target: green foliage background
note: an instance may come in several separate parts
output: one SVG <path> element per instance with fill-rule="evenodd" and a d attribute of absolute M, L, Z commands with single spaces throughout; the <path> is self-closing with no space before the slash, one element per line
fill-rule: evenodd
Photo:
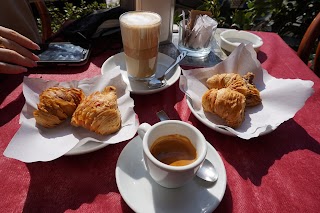
<path fill-rule="evenodd" d="M 197 0 L 199 4 L 198 8 L 184 8 L 184 10 L 197 9 L 211 11 L 215 19 L 218 20 L 219 27 L 226 28 L 233 28 L 247 30 L 269 31 L 278 33 L 293 49 L 297 50 L 300 41 L 309 25 L 320 10 L 320 0 L 298 0 L 294 1 L 288 0 L 241 0 L 241 7 L 237 8 L 230 8 L 230 0 Z M 75 0 L 71 2 L 66 0 L 46 2 L 51 17 L 53 33 L 57 31 L 65 21 L 77 19 L 95 10 L 119 6 L 119 3 L 111 4 L 106 5 L 105 0 Z M 174 22 L 178 23 L 181 18 L 179 13 L 175 13 Z M 38 25 L 41 26 L 41 22 L 38 18 Z"/>
<path fill-rule="evenodd" d="M 200 5 L 197 9 L 202 10 L 211 11 L 215 19 L 218 20 L 219 27 L 226 28 L 233 28 L 247 30 L 268 31 L 278 33 L 284 40 L 288 41 L 289 45 L 296 50 L 307 28 L 320 10 L 320 0 L 298 0 L 294 1 L 286 0 L 242 0 L 239 8 L 230 8 L 230 1 L 224 0 L 202 0 Z M 289 38 L 297 42 L 290 43 Z M 179 16 L 174 19 L 179 22 Z M 180 14 L 176 14 L 177 17 Z"/>
<path fill-rule="evenodd" d="M 64 23 L 69 20 L 75 20 L 92 12 L 95 10 L 97 10 L 105 8 L 111 8 L 119 5 L 118 3 L 114 4 L 106 4 L 105 1 L 92 1 L 88 2 L 84 0 L 73 1 L 71 2 L 67 0 L 62 0 L 58 1 L 54 1 L 46 2 L 46 5 L 48 9 L 51 19 L 51 24 L 53 32 L 54 33 L 58 31 L 62 25 Z M 37 18 L 39 29 L 41 29 L 41 23 L 40 18 Z"/>

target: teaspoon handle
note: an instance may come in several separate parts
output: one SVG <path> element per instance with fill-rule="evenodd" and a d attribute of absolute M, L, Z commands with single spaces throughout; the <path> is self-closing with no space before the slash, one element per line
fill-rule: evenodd
<path fill-rule="evenodd" d="M 183 51 L 177 58 L 173 64 L 171 64 L 171 65 L 165 72 L 165 73 L 159 76 L 156 76 L 156 78 L 160 79 L 162 78 L 170 72 L 182 59 L 186 57 L 187 53 L 187 51 Z"/>
<path fill-rule="evenodd" d="M 170 120 L 170 119 L 166 113 L 162 110 L 156 113 L 158 117 L 160 120 L 161 121 Z"/>
<path fill-rule="evenodd" d="M 183 51 L 177 58 L 175 62 L 168 68 L 164 75 L 168 74 L 169 71 L 179 63 L 182 59 L 186 57 L 187 53 L 187 51 Z"/>

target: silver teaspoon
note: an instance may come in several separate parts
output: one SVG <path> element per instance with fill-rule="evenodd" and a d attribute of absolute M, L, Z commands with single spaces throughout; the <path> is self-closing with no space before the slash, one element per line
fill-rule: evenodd
<path fill-rule="evenodd" d="M 184 50 L 177 58 L 175 62 L 166 70 L 160 72 L 156 72 L 155 76 L 147 82 L 147 84 L 148 88 L 153 89 L 161 88 L 161 87 L 165 86 L 167 82 L 165 78 L 166 75 L 182 60 L 187 54 L 186 50 L 185 52 Z"/>
<path fill-rule="evenodd" d="M 197 177 L 198 177 L 209 182 L 213 182 L 217 181 L 219 175 L 212 163 L 209 160 L 205 159 L 203 163 L 196 173 Z M 157 115 L 160 120 L 161 121 L 168 120 L 170 119 L 166 113 L 162 110 L 158 112 L 157 111 Z"/>
<path fill-rule="evenodd" d="M 197 172 L 196 175 L 200 178 L 207 181 L 211 182 L 215 182 L 218 178 L 218 173 L 213 165 L 209 160 L 205 159 L 203 163 Z"/>

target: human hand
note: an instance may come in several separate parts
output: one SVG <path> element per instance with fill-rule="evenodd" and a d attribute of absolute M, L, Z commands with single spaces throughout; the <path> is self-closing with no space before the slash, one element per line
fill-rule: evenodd
<path fill-rule="evenodd" d="M 39 57 L 32 53 L 30 50 L 38 50 L 41 48 L 37 44 L 32 41 L 24 36 L 13 30 L 0 26 L 0 73 L 11 74 L 16 74 L 28 71 L 27 70 L 27 67 L 36 67 L 37 65 L 36 61 L 38 61 Z"/>

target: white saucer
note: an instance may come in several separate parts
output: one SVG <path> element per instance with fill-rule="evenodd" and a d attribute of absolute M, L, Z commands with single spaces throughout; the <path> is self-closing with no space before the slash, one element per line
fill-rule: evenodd
<path fill-rule="evenodd" d="M 127 83 L 129 91 L 135 94 L 150 94 L 154 93 L 159 92 L 169 87 L 176 82 L 179 78 L 181 74 L 181 70 L 180 66 L 176 66 L 175 70 L 170 72 L 167 76 L 166 74 L 167 85 L 163 87 L 156 89 L 149 89 L 145 83 L 143 82 L 129 80 L 126 70 L 126 66 L 124 53 L 122 52 L 121 52 L 107 59 L 103 64 L 101 68 L 101 73 L 103 74 L 107 73 L 117 66 L 120 66 L 122 76 L 125 83 Z M 162 53 L 158 53 L 158 58 L 157 71 L 166 69 L 175 61 L 172 58 Z"/>
<path fill-rule="evenodd" d="M 175 189 L 167 189 L 157 184 L 151 177 L 146 170 L 142 153 L 142 141 L 139 136 L 135 136 L 126 146 L 121 153 L 118 159 L 115 173 L 117 186 L 125 202 L 136 212 L 145 212 L 149 213 L 156 212 L 163 212 L 168 213 L 172 212 L 176 213 L 181 212 L 185 213 L 204 212 L 212 212 L 220 203 L 224 195 L 226 187 L 226 173 L 224 165 L 217 151 L 208 143 L 208 150 L 206 158 L 210 160 L 214 164 L 219 174 L 219 180 L 213 184 L 202 180 L 196 177 L 189 183 L 183 187 Z"/>

